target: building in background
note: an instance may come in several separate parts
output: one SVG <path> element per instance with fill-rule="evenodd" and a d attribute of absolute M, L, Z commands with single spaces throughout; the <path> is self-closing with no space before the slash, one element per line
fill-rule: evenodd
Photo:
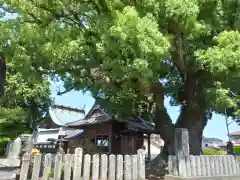
<path fill-rule="evenodd" d="M 203 136 L 202 139 L 202 147 L 205 148 L 219 148 L 219 146 L 221 146 L 224 142 L 223 140 L 216 138 L 208 138 Z"/>
<path fill-rule="evenodd" d="M 69 150 L 73 153 L 76 147 L 82 147 L 85 152 L 90 153 L 99 153 L 122 154 L 136 154 L 138 149 L 144 148 L 144 140 L 146 138 L 147 144 L 151 144 L 150 139 L 150 134 L 156 134 L 155 128 L 154 124 L 148 122 L 137 116 L 134 116 L 122 119 L 115 118 L 115 116 L 108 113 L 98 105 L 96 103 L 84 118 L 72 123 L 67 123 L 68 127 L 76 129 L 76 133 L 74 133 L 65 137 L 68 141 L 68 146 Z M 148 148 L 147 152 L 151 153 L 151 145 L 146 148 Z M 152 154 L 148 154 L 149 159 Z"/>
<path fill-rule="evenodd" d="M 144 141 L 145 153 L 148 160 L 148 154 L 152 155 L 151 156 L 150 158 L 151 160 L 153 159 L 160 153 L 163 148 L 164 144 L 164 142 L 161 138 L 159 134 L 151 134 L 150 139 L 150 148 L 148 148 L 148 140 L 147 136 L 145 136 Z M 150 152 L 147 151 L 150 149 Z"/>
<path fill-rule="evenodd" d="M 234 146 L 240 146 L 240 131 L 234 131 L 236 132 L 231 132 L 229 135 L 230 138 Z"/>
<path fill-rule="evenodd" d="M 36 132 L 33 133 L 33 139 L 34 147 L 38 149 L 42 152 L 49 153 L 54 153 L 56 150 L 56 142 L 61 139 L 72 131 L 75 131 L 72 129 L 67 127 L 67 123 L 71 123 L 83 118 L 85 116 L 85 112 L 83 110 L 79 109 L 73 108 L 57 105 L 52 105 L 49 109 L 49 118 L 39 125 Z M 65 146 L 67 147 L 67 143 Z"/>

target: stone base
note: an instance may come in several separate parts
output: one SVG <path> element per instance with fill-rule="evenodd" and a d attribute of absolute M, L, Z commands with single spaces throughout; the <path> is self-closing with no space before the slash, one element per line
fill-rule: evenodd
<path fill-rule="evenodd" d="M 16 178 L 16 174 L 11 172 L 0 171 L 0 180 L 15 180 Z"/>
<path fill-rule="evenodd" d="M 240 173 L 239 175 L 229 176 L 221 176 L 205 177 L 184 177 L 170 176 L 166 176 L 165 179 L 168 180 L 240 180 Z"/>
<path fill-rule="evenodd" d="M 21 161 L 20 159 L 14 159 L 10 158 L 12 159 L 8 158 L 0 158 L 0 168 L 6 168 L 4 167 L 9 168 L 14 167 L 12 168 L 16 167 L 20 167 Z"/>

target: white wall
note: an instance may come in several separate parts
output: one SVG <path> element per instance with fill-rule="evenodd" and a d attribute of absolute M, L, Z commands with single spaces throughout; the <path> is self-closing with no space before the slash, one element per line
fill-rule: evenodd
<path fill-rule="evenodd" d="M 38 133 L 36 139 L 37 139 L 37 143 L 40 143 L 47 142 L 47 139 L 51 138 L 54 139 L 58 139 L 59 133 L 59 131 L 41 131 L 39 132 Z"/>
<path fill-rule="evenodd" d="M 152 144 L 151 143 L 150 149 L 151 159 L 154 159 L 161 151 L 161 149 L 157 147 Z M 148 155 L 148 141 L 146 138 L 144 141 L 144 145 L 146 149 L 145 152 L 147 157 Z"/>

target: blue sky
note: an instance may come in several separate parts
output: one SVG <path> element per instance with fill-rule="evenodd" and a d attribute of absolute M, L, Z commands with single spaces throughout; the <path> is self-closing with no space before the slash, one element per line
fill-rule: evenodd
<path fill-rule="evenodd" d="M 80 92 L 74 91 L 72 91 L 61 96 L 57 95 L 58 90 L 62 88 L 61 83 L 52 83 L 51 86 L 52 96 L 55 100 L 55 103 L 61 105 L 68 106 L 76 108 L 82 108 L 85 106 L 86 111 L 88 111 L 92 106 L 94 102 L 94 99 L 87 93 L 84 94 Z M 212 118 L 208 123 L 204 131 L 204 136 L 208 137 L 212 137 L 219 138 L 224 140 L 228 140 L 227 135 L 227 131 L 225 122 L 225 118 L 222 116 L 214 114 Z M 179 108 L 177 107 L 173 107 L 168 104 L 168 100 L 166 100 L 165 104 L 170 115 L 174 122 L 177 118 L 179 114 Z M 229 128 L 230 132 L 240 130 L 240 126 L 236 126 L 238 125 L 236 123 L 232 123 Z"/>

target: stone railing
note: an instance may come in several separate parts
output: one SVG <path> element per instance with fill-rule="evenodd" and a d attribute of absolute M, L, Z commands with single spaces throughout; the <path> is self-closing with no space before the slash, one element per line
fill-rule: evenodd
<path fill-rule="evenodd" d="M 187 129 L 176 129 L 175 134 L 175 148 L 176 156 L 169 156 L 168 167 L 169 175 L 165 178 L 171 180 L 179 179 L 183 180 L 185 179 L 202 180 L 206 179 L 207 180 L 236 180 L 240 179 L 240 162 L 239 158 L 232 155 L 218 156 L 191 156 L 189 152 L 189 135 Z"/>

